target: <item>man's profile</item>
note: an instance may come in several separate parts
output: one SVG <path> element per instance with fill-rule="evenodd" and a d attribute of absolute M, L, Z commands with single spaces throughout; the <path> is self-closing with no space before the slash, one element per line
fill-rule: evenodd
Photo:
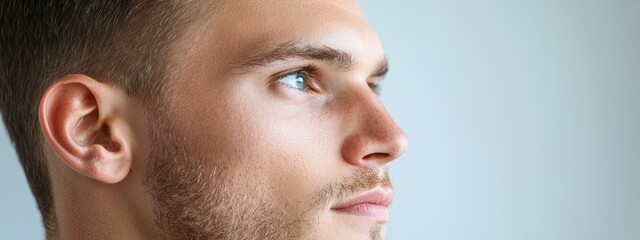
<path fill-rule="evenodd" d="M 388 164 L 406 151 L 408 140 L 389 115 L 376 94 L 377 87 L 389 68 L 379 39 L 366 20 L 355 0 L 250 1 L 246 0 L 130 1 L 122 0 L 14 1 L 3 1 L 0 10 L 0 110 L 41 213 L 48 239 L 383 239 L 393 193 L 388 175 Z"/>

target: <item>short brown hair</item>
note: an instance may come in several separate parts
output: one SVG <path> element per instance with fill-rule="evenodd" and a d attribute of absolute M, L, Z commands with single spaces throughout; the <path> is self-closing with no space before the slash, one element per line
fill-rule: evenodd
<path fill-rule="evenodd" d="M 49 174 L 44 153 L 42 149 L 43 139 L 39 125 L 37 108 L 40 99 L 47 87 L 60 77 L 74 73 L 81 73 L 101 81 L 105 81 L 123 89 L 131 96 L 138 96 L 147 100 L 159 88 L 168 68 L 167 55 L 173 43 L 179 36 L 180 24 L 187 21 L 181 1 L 162 0 L 152 1 L 116 0 L 4 0 L 0 6 L 0 111 L 12 140 L 41 213 L 48 237 L 57 233 Z"/>

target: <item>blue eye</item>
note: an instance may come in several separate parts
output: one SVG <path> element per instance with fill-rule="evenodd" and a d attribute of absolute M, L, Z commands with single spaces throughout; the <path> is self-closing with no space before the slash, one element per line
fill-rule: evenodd
<path fill-rule="evenodd" d="M 300 72 L 296 72 L 284 76 L 278 79 L 277 81 L 295 89 L 305 91 L 308 89 L 307 82 L 307 76 L 306 76 Z"/>

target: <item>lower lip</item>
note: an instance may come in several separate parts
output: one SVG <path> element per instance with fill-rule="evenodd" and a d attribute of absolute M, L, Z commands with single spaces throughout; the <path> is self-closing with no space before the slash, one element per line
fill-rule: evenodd
<path fill-rule="evenodd" d="M 387 222 L 389 219 L 389 213 L 388 208 L 382 205 L 372 204 L 362 203 L 364 204 L 358 204 L 343 208 L 335 209 L 331 209 L 334 211 L 340 213 L 358 216 L 368 218 L 374 221 L 379 222 Z"/>

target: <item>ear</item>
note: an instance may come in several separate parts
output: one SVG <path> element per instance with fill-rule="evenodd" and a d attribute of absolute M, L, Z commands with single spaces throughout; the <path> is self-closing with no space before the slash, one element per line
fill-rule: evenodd
<path fill-rule="evenodd" d="M 121 90 L 84 75 L 69 75 L 58 80 L 46 91 L 41 100 L 39 108 L 39 115 L 40 125 L 47 141 L 60 159 L 76 172 L 101 182 L 112 184 L 122 181 L 127 175 L 131 167 L 132 160 L 131 145 L 132 138 L 129 126 L 124 116 L 128 96 Z"/>

